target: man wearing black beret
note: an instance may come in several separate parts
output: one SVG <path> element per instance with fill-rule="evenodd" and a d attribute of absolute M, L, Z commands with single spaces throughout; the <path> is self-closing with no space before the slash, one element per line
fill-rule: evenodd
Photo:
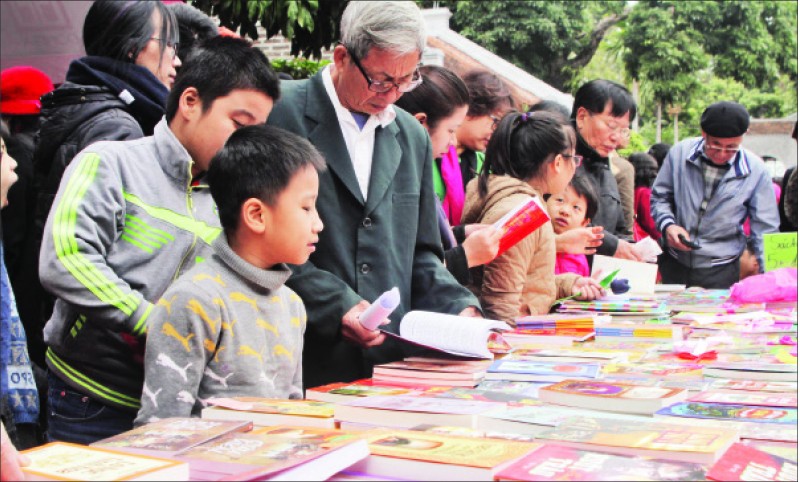
<path fill-rule="evenodd" d="M 702 136 L 681 141 L 670 150 L 652 188 L 651 209 L 654 221 L 663 234 L 665 249 L 659 260 L 660 271 L 664 283 L 683 284 L 711 289 L 729 289 L 739 278 L 739 259 L 746 245 L 746 238 L 742 226 L 746 218 L 750 218 L 753 246 L 762 272 L 764 267 L 763 234 L 778 231 L 779 217 L 770 175 L 761 158 L 740 146 L 749 127 L 749 114 L 743 106 L 734 102 L 716 102 L 703 111 L 701 119 Z"/>

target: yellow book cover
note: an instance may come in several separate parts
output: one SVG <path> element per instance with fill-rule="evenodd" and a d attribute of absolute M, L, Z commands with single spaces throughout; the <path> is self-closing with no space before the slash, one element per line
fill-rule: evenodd
<path fill-rule="evenodd" d="M 330 403 L 310 400 L 299 400 L 271 399 L 256 397 L 233 397 L 231 398 L 214 398 L 207 400 L 210 406 L 233 410 L 274 414 L 290 415 L 310 417 L 327 418 L 333 417 L 333 409 L 334 405 Z"/>
<path fill-rule="evenodd" d="M 523 455 L 541 446 L 539 443 L 449 436 L 426 432 L 376 429 L 367 435 L 367 440 L 371 454 L 389 457 L 416 460 L 428 462 L 486 468 L 492 468 Z"/>
<path fill-rule="evenodd" d="M 61 442 L 54 442 L 22 452 L 31 460 L 31 464 L 22 469 L 30 480 L 71 480 L 94 481 L 111 481 L 136 479 L 161 480 L 187 480 L 189 473 L 188 465 L 183 462 L 125 453 L 93 447 Z"/>

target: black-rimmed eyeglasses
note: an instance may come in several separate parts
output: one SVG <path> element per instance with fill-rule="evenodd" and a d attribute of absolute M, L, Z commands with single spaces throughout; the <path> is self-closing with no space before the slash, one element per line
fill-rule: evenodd
<path fill-rule="evenodd" d="M 381 81 L 376 81 L 370 78 L 358 59 L 349 47 L 345 47 L 352 60 L 364 77 L 368 84 L 368 90 L 378 93 L 385 93 L 389 91 L 395 86 L 400 93 L 410 92 L 422 83 L 422 77 L 418 68 L 413 72 L 408 80 L 397 82 L 391 80 Z"/>

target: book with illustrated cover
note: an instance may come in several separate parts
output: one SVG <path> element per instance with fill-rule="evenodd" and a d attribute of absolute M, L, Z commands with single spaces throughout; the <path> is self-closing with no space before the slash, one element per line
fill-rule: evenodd
<path fill-rule="evenodd" d="M 522 481 L 549 481 L 553 480 L 574 481 L 611 481 L 626 480 L 649 481 L 684 481 L 705 479 L 705 468 L 702 464 L 673 461 L 657 460 L 623 456 L 577 449 L 555 445 L 545 445 L 513 462 L 497 473 L 496 480 Z"/>
<path fill-rule="evenodd" d="M 234 432 L 245 432 L 251 430 L 253 426 L 252 422 L 239 420 L 217 420 L 193 418 L 168 418 L 146 424 L 114 436 L 95 442 L 92 446 L 159 457 L 170 457 L 179 452 L 229 433 Z"/>
<path fill-rule="evenodd" d="M 353 466 L 352 470 L 383 476 L 401 476 L 414 480 L 491 480 L 496 471 L 505 464 L 542 445 L 537 443 L 496 439 L 450 436 L 428 432 L 404 430 L 386 430 L 376 429 L 369 434 L 367 439 L 371 455 L 367 458 Z"/>
<path fill-rule="evenodd" d="M 766 440 L 743 439 L 741 443 L 748 446 L 752 447 L 772 455 L 775 455 L 790 461 L 796 464 L 798 463 L 798 446 L 797 442 L 792 443 Z"/>
<path fill-rule="evenodd" d="M 427 424 L 424 424 L 412 427 L 408 430 L 419 431 L 450 436 L 481 438 L 493 438 L 497 439 L 530 442 L 534 441 L 534 437 L 527 435 L 511 433 L 484 431 L 462 427 L 442 426 Z"/>
<path fill-rule="evenodd" d="M 707 471 L 707 478 L 711 480 L 724 481 L 798 481 L 797 464 L 781 457 L 764 452 L 753 447 L 742 444 L 735 444 Z"/>
<path fill-rule="evenodd" d="M 535 388 L 549 384 L 545 382 L 540 383 L 530 382 L 515 382 L 528 385 L 525 389 L 517 392 L 510 390 L 498 390 L 490 388 L 436 387 L 432 387 L 419 393 L 419 397 L 447 398 L 465 400 L 472 400 L 492 402 L 512 402 L 518 405 L 538 405 L 542 404 L 537 399 L 538 390 Z"/>
<path fill-rule="evenodd" d="M 566 380 L 556 384 L 544 387 L 539 390 L 539 396 L 540 400 L 550 403 L 597 410 L 650 415 L 664 407 L 685 400 L 687 395 L 687 390 L 649 386 L 642 386 L 620 383 L 609 383 L 602 380 Z"/>
<path fill-rule="evenodd" d="M 677 312 L 712 313 L 721 313 L 725 314 L 758 311 L 764 311 L 766 303 L 729 303 L 728 299 L 730 295 L 730 291 L 725 289 L 703 289 L 694 287 L 680 292 L 672 293 L 664 299 L 669 310 Z"/>
<path fill-rule="evenodd" d="M 683 339 L 684 328 L 679 325 L 641 324 L 612 323 L 595 327 L 595 338 L 599 340 L 620 338 L 624 339 L 643 340 L 666 343 L 671 343 L 675 341 Z"/>
<path fill-rule="evenodd" d="M 744 379 L 756 381 L 774 381 L 797 382 L 797 364 L 773 363 L 762 363 L 750 361 L 744 361 L 742 362 L 722 362 L 710 363 L 704 366 L 703 370 L 704 376 L 709 377 L 737 379 Z"/>
<path fill-rule="evenodd" d="M 391 381 L 398 379 L 404 380 L 408 383 L 413 383 L 418 379 L 420 384 L 474 386 L 484 377 L 487 368 L 477 365 L 454 362 L 446 364 L 410 361 L 397 361 L 374 366 L 373 371 L 373 380 L 379 382 L 383 380 Z M 457 384 L 452 382 L 469 382 L 462 384 Z"/>
<path fill-rule="evenodd" d="M 333 404 L 311 400 L 299 400 L 271 399 L 256 397 L 234 397 L 230 398 L 212 398 L 207 400 L 210 406 L 202 410 L 202 418 L 233 420 L 248 420 L 257 425 L 280 425 L 278 424 L 310 426 L 334 428 L 335 424 L 333 416 Z"/>
<path fill-rule="evenodd" d="M 474 428 L 476 414 L 504 405 L 502 402 L 492 402 L 456 399 L 407 396 L 378 396 L 357 399 L 347 403 L 335 406 L 335 419 L 341 422 L 372 424 L 378 423 L 382 426 L 397 428 L 406 428 L 425 423 L 439 425 L 460 426 Z"/>
<path fill-rule="evenodd" d="M 305 395 L 306 399 L 326 402 L 331 403 L 343 403 L 358 397 L 403 395 L 412 394 L 418 392 L 413 388 L 399 387 L 386 384 L 375 383 L 372 379 L 362 379 L 351 382 L 337 382 L 321 386 L 306 389 Z M 427 387 L 420 386 L 417 388 L 421 390 Z"/>
<path fill-rule="evenodd" d="M 635 378 L 645 377 L 661 379 L 668 378 L 673 380 L 677 378 L 684 379 L 696 379 L 701 380 L 703 376 L 702 366 L 693 364 L 669 364 L 653 363 L 619 364 L 610 363 L 603 366 L 602 371 L 605 377 L 624 378 L 628 377 Z"/>
<path fill-rule="evenodd" d="M 556 442 L 561 445 L 582 449 L 635 456 L 643 456 L 704 464 L 710 464 L 717 460 L 731 445 L 739 441 L 738 431 L 713 427 L 705 427 L 680 424 L 645 422 L 622 424 L 618 421 L 584 416 L 564 421 L 559 426 L 537 434 L 536 439 Z"/>
<path fill-rule="evenodd" d="M 739 390 L 763 392 L 798 392 L 798 384 L 795 382 L 777 382 L 746 380 L 719 379 L 712 381 L 710 389 L 735 390 Z"/>
<path fill-rule="evenodd" d="M 527 347 L 531 345 L 544 345 L 562 347 L 570 347 L 577 343 L 582 343 L 594 338 L 596 332 L 592 329 L 554 329 L 536 330 L 518 329 L 503 335 L 504 339 L 513 347 L 517 348 L 522 347 Z"/>
<path fill-rule="evenodd" d="M 497 256 L 499 256 L 540 227 L 551 220 L 547 211 L 542 205 L 538 197 L 530 197 L 519 204 L 493 224 L 495 228 L 502 231 L 502 235 Z"/>
<path fill-rule="evenodd" d="M 545 329 L 593 329 L 598 320 L 599 315 L 578 313 L 579 314 L 554 314 L 530 315 L 519 317 L 515 319 L 515 324 L 517 328 L 524 329 L 538 330 Z M 609 318 L 604 321 L 610 321 Z"/>
<path fill-rule="evenodd" d="M 797 442 L 797 410 L 793 408 L 763 407 L 740 405 L 707 403 L 701 402 L 682 402 L 657 411 L 654 416 L 663 420 L 678 423 L 687 423 L 738 430 L 741 438 L 793 442 Z"/>
<path fill-rule="evenodd" d="M 762 406 L 775 407 L 797 407 L 797 395 L 788 393 L 769 393 L 751 392 L 740 390 L 710 390 L 693 395 L 689 400 L 695 402 L 720 403 Z"/>
<path fill-rule="evenodd" d="M 537 381 L 560 381 L 566 378 L 587 378 L 592 379 L 600 377 L 600 364 L 582 363 L 566 363 L 503 359 L 496 361 L 488 368 L 485 379 L 492 380 Z"/>
<path fill-rule="evenodd" d="M 404 343 L 410 344 L 425 351 L 474 358 L 492 359 L 495 353 L 508 353 L 511 349 L 500 333 L 511 329 L 505 322 L 481 318 L 469 317 L 424 311 L 410 311 L 404 315 L 400 323 L 398 335 L 381 329 L 386 335 Z"/>
<path fill-rule="evenodd" d="M 518 348 L 513 353 L 513 358 L 519 360 L 546 361 L 577 361 L 591 363 L 595 362 L 614 363 L 623 363 L 639 361 L 644 354 L 643 352 L 636 353 L 632 352 L 622 352 L 615 350 L 605 350 L 599 349 L 595 350 L 588 348 L 563 348 L 559 349 L 543 348 Z"/>
<path fill-rule="evenodd" d="M 179 454 L 175 458 L 189 463 L 192 480 L 321 480 L 347 468 L 367 456 L 369 451 L 364 440 L 356 436 L 338 435 L 332 431 L 326 433 L 304 431 L 302 427 L 270 427 L 271 430 L 260 430 L 249 433 L 233 433 L 200 445 Z"/>
<path fill-rule="evenodd" d="M 535 435 L 543 431 L 557 426 L 561 423 L 574 417 L 585 416 L 588 412 L 583 409 L 550 405 L 541 405 L 537 406 L 514 406 L 500 407 L 477 415 L 476 428 L 479 430 L 505 432 Z M 633 424 L 651 420 L 648 416 L 621 414 L 617 413 L 591 412 L 591 417 L 609 419 L 624 424 Z"/>
<path fill-rule="evenodd" d="M 153 481 L 161 480 L 178 481 L 189 480 L 189 465 L 183 462 L 95 447 L 61 442 L 53 442 L 45 445 L 22 451 L 30 460 L 30 464 L 22 469 L 28 480 L 60 480 L 103 481 L 144 480 Z"/>

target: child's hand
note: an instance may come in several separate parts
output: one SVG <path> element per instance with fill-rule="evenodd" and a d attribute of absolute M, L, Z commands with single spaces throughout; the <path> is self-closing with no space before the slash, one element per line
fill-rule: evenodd
<path fill-rule="evenodd" d="M 602 243 L 604 235 L 602 226 L 593 226 L 568 230 L 556 236 L 556 251 L 561 253 L 582 254 L 594 254 L 596 250 Z"/>
<path fill-rule="evenodd" d="M 370 305 L 366 300 L 363 300 L 353 307 L 343 316 L 341 329 L 343 337 L 350 342 L 358 346 L 366 348 L 379 345 L 383 343 L 385 339 L 385 335 L 378 330 L 369 330 L 363 327 L 359 320 L 359 315 L 365 311 Z"/>
<path fill-rule="evenodd" d="M 462 245 L 464 249 L 468 266 L 471 267 L 482 265 L 490 262 L 496 257 L 499 249 L 499 243 L 502 236 L 502 231 L 495 228 L 491 225 L 469 225 L 472 226 L 480 226 L 480 228 L 471 232 L 467 237 Z"/>
<path fill-rule="evenodd" d="M 25 455 L 19 453 L 11 442 L 1 421 L 0 423 L 0 480 L 5 481 L 15 481 L 26 480 L 25 475 L 20 468 L 30 464 L 29 458 Z"/>
<path fill-rule="evenodd" d="M 601 297 L 605 295 L 605 291 L 596 279 L 588 277 L 580 277 L 575 282 L 572 288 L 572 293 L 580 300 L 593 300 Z"/>

